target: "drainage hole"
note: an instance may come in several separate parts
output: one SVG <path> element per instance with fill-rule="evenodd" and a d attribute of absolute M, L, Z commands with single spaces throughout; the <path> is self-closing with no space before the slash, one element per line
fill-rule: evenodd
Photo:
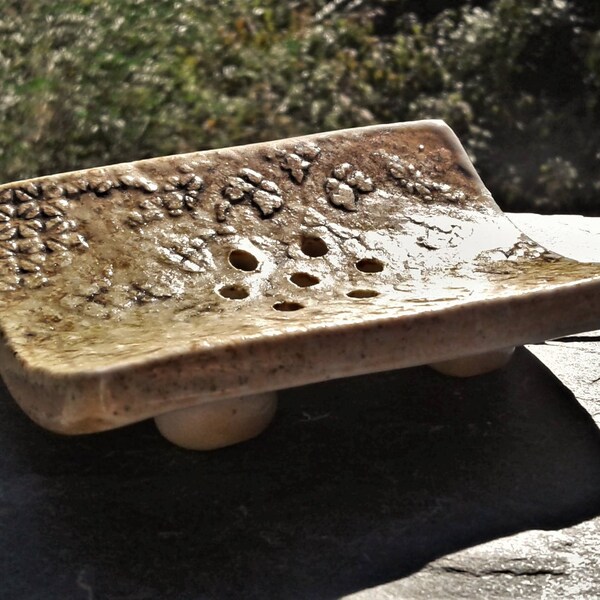
<path fill-rule="evenodd" d="M 355 266 L 360 271 L 368 273 L 374 273 L 383 271 L 384 266 L 383 262 L 377 259 L 373 258 L 365 258 L 358 261 Z"/>
<path fill-rule="evenodd" d="M 380 293 L 374 290 L 364 289 L 358 289 L 348 292 L 346 295 L 351 298 L 372 298 L 378 296 Z"/>
<path fill-rule="evenodd" d="M 246 251 L 237 249 L 230 252 L 229 257 L 230 264 L 235 268 L 247 272 L 256 270 L 258 266 L 258 259 L 250 253 Z"/>
<path fill-rule="evenodd" d="M 247 298 L 250 295 L 247 289 L 239 285 L 227 285 L 219 289 L 219 293 L 222 297 L 235 300 L 239 300 Z"/>
<path fill-rule="evenodd" d="M 328 251 L 328 247 L 324 240 L 318 237 L 312 236 L 307 236 L 302 238 L 300 247 L 302 252 L 306 255 L 310 257 L 320 257 L 325 255 Z"/>
<path fill-rule="evenodd" d="M 305 307 L 301 304 L 295 302 L 283 301 L 277 303 L 273 305 L 273 309 L 280 311 L 287 312 L 296 311 Z"/>
<path fill-rule="evenodd" d="M 302 272 L 298 272 L 290 275 L 290 281 L 297 286 L 302 288 L 314 286 L 320 282 L 319 278 L 310 274 Z"/>

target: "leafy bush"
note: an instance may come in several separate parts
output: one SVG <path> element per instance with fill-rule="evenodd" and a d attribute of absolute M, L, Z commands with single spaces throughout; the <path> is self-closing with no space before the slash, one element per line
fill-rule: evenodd
<path fill-rule="evenodd" d="M 190 0 L 5 0 L 0 23 L 0 180 L 4 181 L 102 164 L 288 136 L 337 128 L 431 117 L 444 118 L 460 135 L 493 193 L 504 209 L 600 213 L 600 7 L 596 0 L 504 0 L 472 1 L 406 0 L 336 1 L 298 0 L 294 2 L 226 0 L 207 3 Z"/>

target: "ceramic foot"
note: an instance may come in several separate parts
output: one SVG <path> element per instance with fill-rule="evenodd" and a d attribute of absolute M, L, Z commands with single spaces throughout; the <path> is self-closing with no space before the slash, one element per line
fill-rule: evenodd
<path fill-rule="evenodd" d="M 490 372 L 504 367 L 509 361 L 515 349 L 514 347 L 510 347 L 493 351 L 430 364 L 433 369 L 443 374 L 455 377 L 470 377 Z"/>
<path fill-rule="evenodd" d="M 188 408 L 170 412 L 155 417 L 156 424 L 161 434 L 172 443 L 183 448 L 195 450 L 210 450 L 225 447 L 251 439 L 263 432 L 273 419 L 277 406 L 277 392 L 266 393 L 233 398 L 225 400 L 206 403 Z"/>

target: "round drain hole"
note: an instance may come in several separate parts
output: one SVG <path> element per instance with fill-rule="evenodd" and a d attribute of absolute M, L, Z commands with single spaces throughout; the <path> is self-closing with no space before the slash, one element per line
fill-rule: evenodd
<path fill-rule="evenodd" d="M 374 290 L 364 289 L 358 289 L 348 292 L 346 295 L 351 298 L 359 298 L 357 299 L 372 298 L 378 296 L 380 293 Z"/>
<path fill-rule="evenodd" d="M 310 257 L 320 257 L 325 255 L 328 251 L 328 247 L 324 240 L 319 237 L 313 236 L 307 236 L 302 238 L 300 247 L 302 252 L 306 255 Z"/>
<path fill-rule="evenodd" d="M 290 281 L 296 285 L 296 286 L 304 288 L 314 286 L 320 282 L 319 278 L 310 274 L 303 272 L 298 272 L 290 275 Z"/>
<path fill-rule="evenodd" d="M 296 311 L 305 307 L 301 304 L 296 302 L 283 301 L 277 303 L 273 305 L 273 309 L 278 311 L 287 312 Z"/>
<path fill-rule="evenodd" d="M 236 269 L 248 272 L 256 270 L 259 263 L 257 258 L 249 252 L 237 249 L 230 252 L 229 257 L 229 263 Z"/>
<path fill-rule="evenodd" d="M 219 293 L 222 297 L 235 300 L 239 300 L 247 298 L 249 294 L 248 290 L 242 286 L 238 285 L 227 285 L 219 289 Z"/>
<path fill-rule="evenodd" d="M 375 273 L 383 271 L 384 266 L 383 262 L 377 259 L 373 258 L 365 258 L 358 261 L 355 266 L 359 271 L 367 273 Z"/>

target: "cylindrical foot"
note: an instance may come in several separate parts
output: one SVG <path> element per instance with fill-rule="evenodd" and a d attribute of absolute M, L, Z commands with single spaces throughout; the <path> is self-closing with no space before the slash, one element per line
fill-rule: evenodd
<path fill-rule="evenodd" d="M 509 361 L 515 349 L 514 347 L 510 347 L 470 356 L 429 364 L 434 369 L 443 374 L 455 377 L 469 377 L 479 375 L 499 369 L 505 366 Z"/>
<path fill-rule="evenodd" d="M 161 434 L 172 443 L 181 447 L 194 450 L 210 450 L 224 447 L 248 440 L 262 433 L 273 419 L 277 406 L 277 392 L 266 393 L 210 402 L 163 414 L 155 417 L 156 424 Z"/>

